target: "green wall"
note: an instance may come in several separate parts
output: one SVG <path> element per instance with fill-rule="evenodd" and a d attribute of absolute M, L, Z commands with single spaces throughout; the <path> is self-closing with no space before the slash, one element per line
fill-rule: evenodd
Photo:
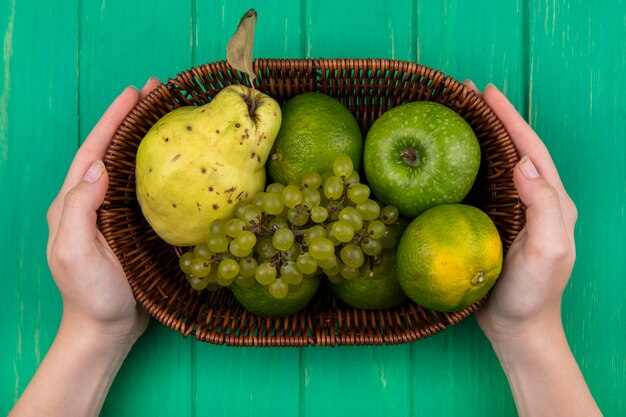
<path fill-rule="evenodd" d="M 47 207 L 56 194 L 75 151 L 111 100 L 128 84 L 141 86 L 150 75 L 165 79 L 191 66 L 224 58 L 226 44 L 244 11 L 253 6 L 259 12 L 255 57 L 370 57 L 409 60 L 440 69 L 458 79 L 471 78 L 480 87 L 491 81 L 504 90 L 545 141 L 554 158 L 565 185 L 580 210 L 576 233 L 579 258 L 564 297 L 564 322 L 572 349 L 599 405 L 607 416 L 626 415 L 625 229 L 626 183 L 626 1 L 618 0 L 600 2 L 551 0 L 453 1 L 440 0 L 350 1 L 309 0 L 291 1 L 128 0 L 68 1 L 3 0 L 0 5 L 0 196 L 0 265 L 3 269 L 0 308 L 0 415 L 7 412 L 25 387 L 52 342 L 61 314 L 60 297 L 48 270 L 45 256 Z M 347 416 L 508 416 L 517 414 L 507 381 L 490 346 L 472 317 L 443 334 L 407 345 L 370 347 L 320 348 L 230 348 L 196 342 L 154 322 L 131 353 L 115 381 L 101 415 L 108 416 L 194 416 L 198 415 L 313 416 L 340 414 Z"/>

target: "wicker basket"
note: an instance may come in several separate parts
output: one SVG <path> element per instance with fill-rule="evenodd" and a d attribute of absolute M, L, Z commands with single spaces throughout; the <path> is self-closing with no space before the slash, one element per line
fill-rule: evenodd
<path fill-rule="evenodd" d="M 134 169 L 136 150 L 143 136 L 160 117 L 180 106 L 206 104 L 225 86 L 232 84 L 246 84 L 248 80 L 224 62 L 215 62 L 185 71 L 153 91 L 131 111 L 117 131 L 104 159 L 110 178 L 109 189 L 99 215 L 99 225 L 107 241 L 122 263 L 137 301 L 156 319 L 186 336 L 195 335 L 196 339 L 212 343 L 241 346 L 367 345 L 406 343 L 436 334 L 468 316 L 481 304 L 482 300 L 457 313 L 441 313 L 427 310 L 411 302 L 386 310 L 368 311 L 352 308 L 337 300 L 323 285 L 308 307 L 294 316 L 278 319 L 260 318 L 246 311 L 226 288 L 213 293 L 193 291 L 178 267 L 176 249 L 160 239 L 144 219 L 135 197 Z M 291 60 L 255 60 L 256 87 L 281 103 L 298 94 L 310 91 L 319 91 L 338 99 L 356 116 L 364 135 L 375 119 L 388 109 L 402 103 L 421 100 L 437 101 L 453 109 L 466 119 L 478 136 L 482 150 L 482 163 L 478 178 L 466 201 L 484 210 L 494 221 L 501 235 L 506 251 L 524 224 L 524 210 L 512 182 L 512 170 L 518 159 L 515 148 L 499 120 L 479 96 L 467 90 L 462 84 L 438 71 L 412 63 L 388 60 L 295 59 Z"/>

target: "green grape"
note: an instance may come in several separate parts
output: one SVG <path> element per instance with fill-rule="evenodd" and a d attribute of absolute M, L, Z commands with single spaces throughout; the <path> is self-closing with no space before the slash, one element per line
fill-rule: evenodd
<path fill-rule="evenodd" d="M 244 276 L 240 274 L 232 281 L 235 283 L 240 287 L 243 288 L 251 288 L 256 282 L 256 280 L 253 275 L 251 276 Z"/>
<path fill-rule="evenodd" d="M 339 214 L 339 219 L 344 221 L 348 223 L 352 227 L 354 231 L 358 231 L 362 229 L 363 225 L 363 217 L 359 211 L 353 207 L 349 206 L 342 209 Z"/>
<path fill-rule="evenodd" d="M 325 221 L 327 219 L 328 215 L 328 211 L 325 207 L 321 206 L 317 206 L 311 209 L 311 220 L 316 223 L 321 223 Z"/>
<path fill-rule="evenodd" d="M 268 193 L 265 197 L 262 209 L 266 213 L 273 215 L 279 215 L 282 211 L 284 207 L 282 199 L 281 194 L 277 193 Z"/>
<path fill-rule="evenodd" d="M 333 162 L 333 171 L 335 176 L 344 177 L 348 177 L 353 171 L 353 164 L 352 160 L 348 155 L 343 154 L 338 156 L 337 156 Z"/>
<path fill-rule="evenodd" d="M 355 171 L 353 171 L 352 174 L 345 179 L 345 183 L 348 184 L 356 184 L 360 183 L 360 178 L 359 174 Z"/>
<path fill-rule="evenodd" d="M 380 208 L 379 204 L 375 201 L 370 199 L 368 199 L 363 202 L 357 205 L 357 211 L 361 214 L 363 219 L 369 221 L 375 220 L 378 216 L 380 212 Z"/>
<path fill-rule="evenodd" d="M 244 231 L 237 237 L 236 241 L 237 239 L 243 247 L 248 249 L 251 250 L 253 249 L 256 243 L 256 236 L 253 232 L 249 231 Z"/>
<path fill-rule="evenodd" d="M 370 237 L 375 239 L 379 239 L 382 238 L 387 228 L 383 222 L 379 220 L 373 220 L 368 224 L 367 228 L 367 232 Z"/>
<path fill-rule="evenodd" d="M 211 265 L 209 260 L 205 258 L 195 258 L 190 265 L 190 273 L 199 278 L 203 278 L 207 276 L 211 270 Z"/>
<path fill-rule="evenodd" d="M 340 264 L 339 259 L 334 253 L 333 253 L 330 257 L 323 259 L 317 261 L 318 266 L 321 268 L 325 269 L 329 269 L 335 267 Z"/>
<path fill-rule="evenodd" d="M 343 182 L 341 178 L 337 176 L 330 176 L 324 184 L 324 195 L 329 199 L 334 200 L 338 199 L 342 196 L 344 188 Z"/>
<path fill-rule="evenodd" d="M 191 274 L 187 274 L 187 279 L 193 289 L 197 291 L 201 291 L 207 287 L 208 283 L 205 279 L 195 276 Z"/>
<path fill-rule="evenodd" d="M 303 273 L 299 270 L 295 261 L 288 261 L 281 266 L 280 270 L 280 274 L 281 278 L 285 283 L 290 284 L 297 284 L 303 281 Z"/>
<path fill-rule="evenodd" d="M 292 208 L 301 203 L 302 195 L 298 187 L 294 185 L 289 185 L 283 189 L 282 194 L 282 200 L 284 205 L 289 208 Z"/>
<path fill-rule="evenodd" d="M 340 272 L 341 276 L 345 279 L 350 280 L 358 277 L 359 273 L 359 269 L 357 268 L 352 268 L 346 265 L 342 265 Z"/>
<path fill-rule="evenodd" d="M 266 196 L 267 198 L 268 193 L 264 192 L 259 192 L 254 196 L 252 200 L 252 204 L 259 208 L 263 210 L 265 202 Z"/>
<path fill-rule="evenodd" d="M 389 225 L 394 223 L 398 220 L 399 216 L 399 212 L 398 208 L 392 205 L 387 205 L 389 206 L 386 206 L 381 210 L 380 215 L 381 219 L 384 223 Z"/>
<path fill-rule="evenodd" d="M 322 178 L 319 173 L 315 172 L 309 172 L 305 174 L 304 174 L 301 180 L 301 183 L 303 186 L 313 190 L 318 188 L 320 187 L 322 182 Z"/>
<path fill-rule="evenodd" d="M 326 237 L 326 231 L 323 227 L 319 225 L 315 225 L 307 229 L 304 234 L 304 243 L 309 244 L 312 239 L 316 237 Z"/>
<path fill-rule="evenodd" d="M 239 258 L 247 256 L 252 252 L 252 248 L 244 247 L 244 246 L 239 238 L 236 238 L 231 241 L 229 245 L 229 250 L 232 255 Z"/>
<path fill-rule="evenodd" d="M 209 284 L 214 283 L 217 281 L 218 275 L 217 268 L 212 268 L 209 274 L 205 277 L 203 278 L 209 282 Z"/>
<path fill-rule="evenodd" d="M 334 246 L 332 242 L 326 238 L 322 237 L 317 237 L 312 239 L 309 245 L 309 253 L 317 260 L 326 259 L 334 254 Z"/>
<path fill-rule="evenodd" d="M 257 239 L 256 249 L 259 255 L 263 258 L 270 259 L 277 255 L 278 251 L 274 247 L 272 241 L 272 236 L 262 236 Z"/>
<path fill-rule="evenodd" d="M 383 248 L 382 243 L 379 239 L 375 239 L 371 237 L 367 237 L 360 242 L 360 247 L 364 254 L 368 256 L 375 256 L 381 253 Z"/>
<path fill-rule="evenodd" d="M 250 257 L 245 257 L 239 260 L 239 275 L 247 278 L 249 277 L 253 277 L 258 264 L 254 258 Z"/>
<path fill-rule="evenodd" d="M 317 269 L 317 261 L 308 253 L 303 253 L 296 259 L 296 264 L 299 270 L 304 274 L 314 274 Z"/>
<path fill-rule="evenodd" d="M 221 277 L 218 273 L 218 275 L 216 279 L 216 283 L 223 287 L 230 286 L 234 280 L 234 278 L 225 278 Z"/>
<path fill-rule="evenodd" d="M 286 251 L 291 248 L 294 243 L 294 234 L 292 230 L 288 228 L 282 228 L 277 230 L 274 234 L 272 238 L 272 243 L 275 248 L 279 251 Z"/>
<path fill-rule="evenodd" d="M 284 259 L 286 259 L 292 261 L 296 260 L 299 255 L 300 255 L 301 251 L 299 245 L 295 244 L 291 246 L 291 248 L 286 251 L 284 251 L 282 255 Z"/>
<path fill-rule="evenodd" d="M 269 293 L 276 299 L 280 299 L 284 298 L 287 294 L 289 289 L 288 284 L 281 279 L 277 279 L 269 285 L 268 288 Z"/>
<path fill-rule="evenodd" d="M 347 197 L 348 195 L 349 200 L 356 204 L 362 203 L 369 198 L 370 194 L 370 189 L 367 185 L 363 184 L 353 184 L 348 190 Z"/>
<path fill-rule="evenodd" d="M 194 259 L 194 253 L 192 252 L 185 252 L 179 259 L 179 265 L 182 271 L 187 274 L 191 272 L 191 265 Z M 209 258 L 204 258 L 207 259 Z"/>
<path fill-rule="evenodd" d="M 338 274 L 330 276 L 327 275 L 328 280 L 332 283 L 338 284 L 344 281 L 344 278 L 340 275 L 342 274 Z"/>
<path fill-rule="evenodd" d="M 305 188 L 302 192 L 302 204 L 308 208 L 311 209 L 318 206 L 321 201 L 321 196 L 318 190 L 316 189 Z"/>
<path fill-rule="evenodd" d="M 332 234 L 338 241 L 343 243 L 348 242 L 352 240 L 354 236 L 354 229 L 352 225 L 346 221 L 342 220 L 338 220 L 337 222 L 333 222 L 331 228 L 332 226 Z"/>
<path fill-rule="evenodd" d="M 361 249 L 354 243 L 349 243 L 341 249 L 340 254 L 341 261 L 346 265 L 352 268 L 359 268 L 364 262 L 364 255 Z"/>
<path fill-rule="evenodd" d="M 294 219 L 293 224 L 298 227 L 303 226 L 309 221 L 309 214 L 305 211 L 307 210 L 300 210 Z"/>
<path fill-rule="evenodd" d="M 225 231 L 225 227 L 226 221 L 223 219 L 216 219 L 211 222 L 209 229 L 209 233 L 216 235 L 221 235 L 226 233 Z"/>
<path fill-rule="evenodd" d="M 385 232 L 385 233 L 381 239 L 382 247 L 386 249 L 390 249 L 395 247 L 397 242 L 397 238 L 396 234 L 393 230 L 389 229 L 388 228 Z"/>
<path fill-rule="evenodd" d="M 256 281 L 263 285 L 267 285 L 273 282 L 276 278 L 276 274 L 277 274 L 276 270 L 270 263 L 264 262 L 257 266 L 255 271 L 255 275 Z"/>
<path fill-rule="evenodd" d="M 323 268 L 324 273 L 328 276 L 332 276 L 340 274 L 343 266 L 341 263 L 337 263 L 337 264 L 329 268 Z"/>
<path fill-rule="evenodd" d="M 262 212 L 260 208 L 252 204 L 247 204 L 242 210 L 240 218 L 246 225 L 254 223 L 260 223 L 262 216 Z"/>
<path fill-rule="evenodd" d="M 332 227 L 334 223 L 329 223 L 326 227 L 326 235 L 327 239 L 329 239 L 334 246 L 338 246 L 341 242 L 334 236 L 333 232 Z"/>
<path fill-rule="evenodd" d="M 204 243 L 199 245 L 198 245 L 194 248 L 193 253 L 194 256 L 198 258 L 204 258 L 209 259 L 215 254 L 209 250 L 207 245 Z"/>
<path fill-rule="evenodd" d="M 277 230 L 281 228 L 285 228 L 290 227 L 288 223 L 285 219 L 276 217 L 270 221 L 269 226 L 273 231 Z"/>
<path fill-rule="evenodd" d="M 327 207 L 329 214 L 330 219 L 334 221 L 338 220 L 340 211 L 343 209 L 343 202 L 340 200 L 333 200 L 328 202 Z"/>
<path fill-rule="evenodd" d="M 266 189 L 266 192 L 271 193 L 273 192 L 282 193 L 282 192 L 285 187 L 283 184 L 277 183 L 271 183 L 273 184 L 268 185 Z"/>
<path fill-rule="evenodd" d="M 214 234 L 209 237 L 207 243 L 208 249 L 213 252 L 217 254 L 218 253 L 222 253 L 228 250 L 229 243 L 229 239 L 224 235 L 218 235 Z"/>
<path fill-rule="evenodd" d="M 297 284 L 289 284 L 289 293 L 293 293 L 291 294 L 298 292 L 302 287 L 302 282 L 301 282 Z"/>
<path fill-rule="evenodd" d="M 225 229 L 226 234 L 231 237 L 235 238 L 239 236 L 242 232 L 245 226 L 244 222 L 241 219 L 237 218 L 232 218 L 226 222 Z"/>
<path fill-rule="evenodd" d="M 218 266 L 218 273 L 220 277 L 225 279 L 230 280 L 234 279 L 239 273 L 240 269 L 239 265 L 237 261 L 231 258 L 228 258 L 221 261 Z"/>
<path fill-rule="evenodd" d="M 205 289 L 206 290 L 212 292 L 219 290 L 221 287 L 221 286 L 215 283 L 213 283 L 209 282 L 209 283 Z"/>

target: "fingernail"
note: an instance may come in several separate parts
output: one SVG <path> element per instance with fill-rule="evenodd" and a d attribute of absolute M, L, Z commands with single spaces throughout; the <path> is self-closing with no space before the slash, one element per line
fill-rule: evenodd
<path fill-rule="evenodd" d="M 161 81 L 158 77 L 154 76 L 151 76 L 148 80 L 148 82 L 153 81 L 155 81 L 161 83 Z"/>
<path fill-rule="evenodd" d="M 490 87 L 498 89 L 493 83 L 489 82 L 485 87 L 485 89 L 489 88 Z"/>
<path fill-rule="evenodd" d="M 104 172 L 105 168 L 103 162 L 100 160 L 95 160 L 92 164 L 88 170 L 84 175 L 83 180 L 89 183 L 93 183 L 97 182 Z"/>
<path fill-rule="evenodd" d="M 477 90 L 479 90 L 478 89 L 474 82 L 470 79 L 467 79 L 463 81 L 464 84 L 468 84 L 472 89 Z"/>
<path fill-rule="evenodd" d="M 527 157 L 525 156 L 521 159 L 520 164 L 520 168 L 524 176 L 528 179 L 534 179 L 540 176 L 535 166 L 531 160 Z"/>

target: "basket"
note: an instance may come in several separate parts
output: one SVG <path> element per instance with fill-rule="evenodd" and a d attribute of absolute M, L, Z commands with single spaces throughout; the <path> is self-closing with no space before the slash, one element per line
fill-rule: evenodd
<path fill-rule="evenodd" d="M 226 85 L 248 83 L 247 78 L 224 62 L 214 62 L 188 70 L 155 89 L 130 112 L 118 129 L 104 159 L 110 178 L 109 188 L 98 216 L 99 227 L 123 266 L 137 302 L 157 320 L 185 336 L 193 335 L 199 341 L 236 346 L 373 345 L 407 343 L 439 333 L 467 317 L 478 308 L 484 299 L 458 312 L 446 313 L 431 311 L 408 301 L 395 308 L 369 311 L 352 308 L 336 299 L 329 289 L 322 286 L 307 308 L 290 317 L 275 319 L 262 318 L 245 311 L 227 287 L 214 292 L 197 292 L 190 287 L 178 266 L 177 248 L 168 245 L 155 234 L 143 216 L 135 196 L 134 170 L 136 150 L 144 135 L 161 116 L 181 106 L 206 104 Z M 506 251 L 524 224 L 524 208 L 519 199 L 512 180 L 512 170 L 518 159 L 516 150 L 502 124 L 480 97 L 455 80 L 438 71 L 414 63 L 392 60 L 303 59 L 281 60 L 255 60 L 256 87 L 282 104 L 291 97 L 308 91 L 318 91 L 338 99 L 355 115 L 364 135 L 377 117 L 390 108 L 406 102 L 425 100 L 439 102 L 458 112 L 474 129 L 482 150 L 482 161 L 478 177 L 465 202 L 479 207 L 493 219 L 501 236 Z"/>

